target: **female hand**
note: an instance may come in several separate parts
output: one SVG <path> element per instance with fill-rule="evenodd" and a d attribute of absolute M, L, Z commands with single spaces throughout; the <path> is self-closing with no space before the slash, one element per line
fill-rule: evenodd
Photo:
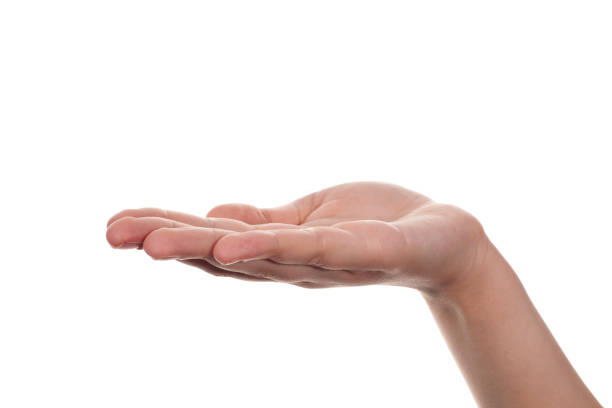
<path fill-rule="evenodd" d="M 393 184 L 376 182 L 353 182 L 330 187 L 302 197 L 277 208 L 259 208 L 246 204 L 229 203 L 215 207 L 203 218 L 186 214 L 151 208 L 122 211 L 108 221 L 107 238 L 113 247 L 141 247 L 154 259 L 177 259 L 218 275 L 254 280 L 272 280 L 312 288 L 374 284 L 403 285 L 426 291 L 436 291 L 468 280 L 488 251 L 489 243 L 480 224 L 473 216 L 454 206 L 436 203 L 424 196 Z"/>
<path fill-rule="evenodd" d="M 572 367 L 534 307 L 514 271 L 488 239 L 480 224 L 474 217 L 457 207 L 436 203 L 424 196 L 393 184 L 370 182 L 357 182 L 337 185 L 305 196 L 277 208 L 258 208 L 245 204 L 225 204 L 213 208 L 205 218 L 157 209 L 125 210 L 110 219 L 106 237 L 113 247 L 141 247 L 155 259 L 176 259 L 218 275 L 255 280 L 273 280 L 311 288 L 371 284 L 401 285 L 419 289 L 423 294 L 479 405 L 501 407 L 601 407 Z"/>

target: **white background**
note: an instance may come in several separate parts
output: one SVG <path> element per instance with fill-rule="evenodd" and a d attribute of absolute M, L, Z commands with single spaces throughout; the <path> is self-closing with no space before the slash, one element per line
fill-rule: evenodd
<path fill-rule="evenodd" d="M 612 404 L 610 309 L 612 205 L 610 147 L 612 132 L 612 11 L 609 1 L 173 1 L 0 1 L 0 124 L 1 146 L 0 405 L 4 407 L 406 407 L 474 407 L 471 396 L 419 293 L 395 286 L 311 290 L 271 283 L 253 283 L 215 277 L 173 261 L 152 261 L 144 252 L 112 250 L 104 238 L 107 218 L 123 208 L 152 206 L 202 214 L 220 203 L 241 202 L 262 206 L 277 206 L 316 190 L 349 181 L 372 180 L 396 183 L 473 212 L 519 275 L 544 318 L 585 382 L 604 405 Z"/>

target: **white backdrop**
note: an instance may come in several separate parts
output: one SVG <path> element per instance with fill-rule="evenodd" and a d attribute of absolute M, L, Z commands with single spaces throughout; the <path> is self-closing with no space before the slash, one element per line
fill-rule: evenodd
<path fill-rule="evenodd" d="M 113 251 L 105 240 L 106 219 L 123 208 L 152 206 L 202 214 L 220 203 L 241 202 L 262 206 L 280 205 L 313 191 L 348 181 L 371 180 L 393 182 L 473 212 L 521 278 L 541 314 L 585 382 L 604 405 L 612 404 L 610 310 L 612 202 L 609 140 L 612 135 L 612 8 L 608 1 L 203 1 L 0 1 L 0 108 L 2 216 L 0 276 L 0 405 L 4 407 L 406 407 L 474 407 L 471 396 L 419 293 L 395 286 L 311 290 L 271 283 L 253 283 L 215 277 L 173 261 L 153 261 L 142 251 Z"/>

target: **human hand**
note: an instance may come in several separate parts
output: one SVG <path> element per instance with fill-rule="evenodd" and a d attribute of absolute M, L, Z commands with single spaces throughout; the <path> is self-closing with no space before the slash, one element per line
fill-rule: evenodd
<path fill-rule="evenodd" d="M 231 203 L 214 207 L 204 218 L 186 214 L 151 208 L 121 211 L 108 221 L 107 238 L 113 247 L 141 247 L 154 259 L 176 259 L 218 275 L 254 280 L 273 280 L 311 288 L 379 284 L 408 286 L 427 291 L 435 291 L 467 280 L 487 253 L 489 242 L 479 222 L 468 213 L 454 206 L 436 203 L 424 196 L 394 184 L 374 182 L 356 182 L 337 185 L 318 191 L 276 208 L 257 208 L 251 205 Z"/>

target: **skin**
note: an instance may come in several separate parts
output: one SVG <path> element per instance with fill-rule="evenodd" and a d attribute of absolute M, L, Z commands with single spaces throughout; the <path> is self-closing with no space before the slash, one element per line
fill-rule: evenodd
<path fill-rule="evenodd" d="M 216 206 L 203 218 L 183 213 L 153 208 L 123 210 L 112 217 L 107 223 L 107 239 L 114 248 L 141 248 L 154 259 L 174 259 L 216 275 L 256 281 L 275 281 L 311 288 L 381 284 L 411 287 L 422 293 L 479 406 L 486 407 L 601 407 L 572 367 L 533 305 L 515 273 L 487 236 L 482 226 L 474 216 L 452 205 L 437 203 L 427 197 L 394 184 L 374 182 L 355 182 L 337 185 L 306 195 L 280 207 L 260 208 L 246 204 L 233 203 Z"/>

